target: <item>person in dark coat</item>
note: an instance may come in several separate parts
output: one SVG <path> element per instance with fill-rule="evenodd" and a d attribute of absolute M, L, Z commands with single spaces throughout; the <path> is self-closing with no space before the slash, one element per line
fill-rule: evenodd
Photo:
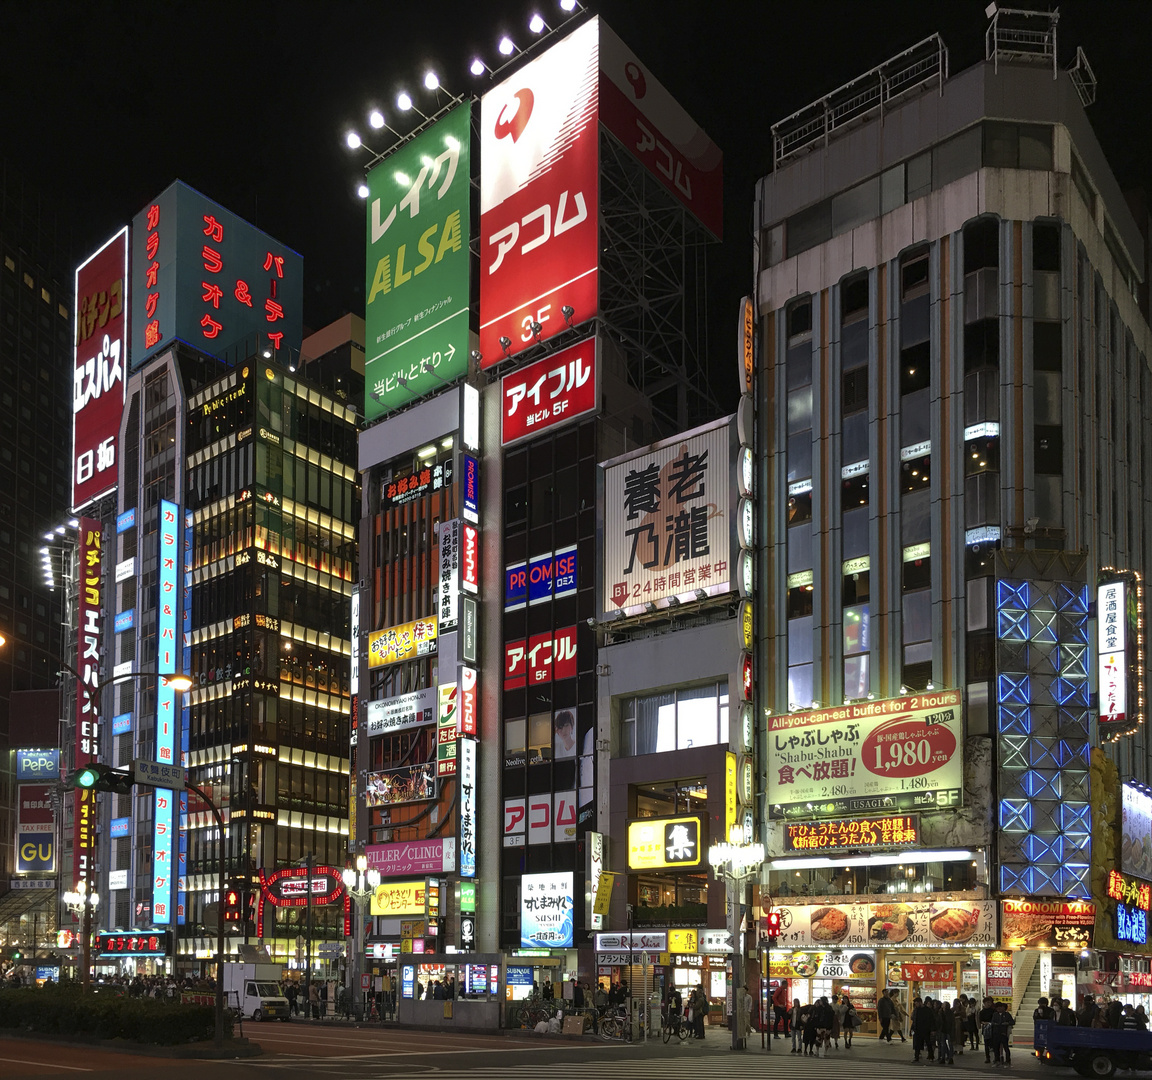
<path fill-rule="evenodd" d="M 693 1034 L 696 1039 L 705 1039 L 705 1017 L 708 1007 L 708 1000 L 702 984 L 694 992 L 694 999 L 691 1004 L 693 1012 Z"/>
<path fill-rule="evenodd" d="M 926 1049 L 931 1055 L 931 1037 L 936 1027 L 936 1015 L 929 997 L 923 1001 L 916 1000 L 912 1014 L 912 1026 L 914 1061 L 919 1063 L 921 1052 Z"/>

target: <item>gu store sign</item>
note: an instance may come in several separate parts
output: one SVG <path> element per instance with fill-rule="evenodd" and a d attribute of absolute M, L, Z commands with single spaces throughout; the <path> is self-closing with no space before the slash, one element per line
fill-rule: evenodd
<path fill-rule="evenodd" d="M 76 511 L 117 486 L 117 445 L 125 391 L 124 375 L 128 359 L 128 228 L 124 227 L 75 271 L 72 506 Z"/>
<path fill-rule="evenodd" d="M 711 596 L 733 590 L 736 546 L 734 514 L 735 448 L 733 429 L 727 420 L 654 445 L 645 451 L 608 461 L 604 466 L 604 566 L 601 617 L 607 619 L 620 610 L 630 615 L 642 612 L 647 604 L 668 604 L 673 598 L 691 602 L 701 590 Z"/>

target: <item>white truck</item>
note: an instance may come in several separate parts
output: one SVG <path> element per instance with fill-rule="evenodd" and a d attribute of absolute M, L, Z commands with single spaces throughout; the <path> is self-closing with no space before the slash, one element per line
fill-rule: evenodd
<path fill-rule="evenodd" d="M 288 1000 L 282 993 L 278 981 L 282 972 L 282 965 L 269 961 L 265 962 L 227 962 L 223 965 L 225 1002 L 229 1007 L 238 1008 L 244 1018 L 259 1021 L 267 1019 L 279 1019 L 286 1022 L 290 1019 L 290 1009 Z"/>

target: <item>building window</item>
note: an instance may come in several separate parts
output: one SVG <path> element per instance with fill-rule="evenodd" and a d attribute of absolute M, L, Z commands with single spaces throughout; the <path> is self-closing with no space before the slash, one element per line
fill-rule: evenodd
<path fill-rule="evenodd" d="M 729 700 L 727 682 L 719 682 L 691 688 L 674 690 L 630 699 L 623 705 L 620 752 L 623 757 L 638 756 L 674 750 L 716 745 L 727 742 L 729 735 Z"/>
<path fill-rule="evenodd" d="M 928 293 L 929 283 L 929 255 L 926 250 L 909 256 L 901 263 L 901 300 L 905 302 Z"/>
<path fill-rule="evenodd" d="M 1053 168 L 1052 126 L 992 121 L 986 121 L 983 126 L 983 164 L 987 167 L 995 167 L 1049 171 Z"/>

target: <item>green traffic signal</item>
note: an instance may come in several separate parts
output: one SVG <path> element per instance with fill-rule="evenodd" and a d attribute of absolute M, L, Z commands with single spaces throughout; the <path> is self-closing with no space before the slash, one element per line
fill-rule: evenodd
<path fill-rule="evenodd" d="M 105 763 L 94 762 L 73 771 L 66 777 L 64 783 L 67 787 L 124 794 L 131 793 L 133 785 L 133 775 L 129 772 L 114 769 Z"/>
<path fill-rule="evenodd" d="M 74 772 L 72 779 L 72 786 L 80 788 L 91 788 L 95 786 L 100 778 L 100 772 L 92 767 L 86 767 Z"/>

